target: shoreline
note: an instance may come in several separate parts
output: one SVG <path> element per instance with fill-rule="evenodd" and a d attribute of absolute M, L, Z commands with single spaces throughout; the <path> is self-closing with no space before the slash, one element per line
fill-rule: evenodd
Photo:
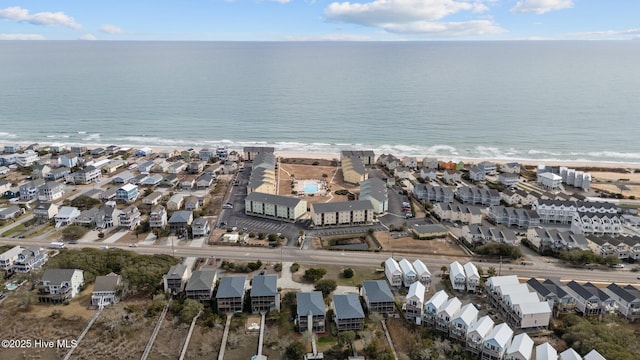
<path fill-rule="evenodd" d="M 640 170 L 640 163 L 613 161 L 570 160 L 550 159 L 510 158 L 472 157 L 444 155 L 408 155 L 400 152 L 392 154 L 399 158 L 406 156 L 414 157 L 419 161 L 426 157 L 436 158 L 440 161 L 461 161 L 467 164 L 476 164 L 483 161 L 489 161 L 499 164 L 504 164 L 512 162 L 516 162 L 522 165 L 529 166 L 545 165 L 550 166 L 565 166 L 574 168 L 617 169 L 629 169 Z M 340 156 L 340 152 L 318 152 L 310 150 L 278 150 L 276 146 L 275 154 L 279 157 L 288 158 L 300 158 L 330 160 L 339 160 Z M 182 146 L 162 145 L 144 145 L 122 144 L 112 144 L 122 147 L 135 149 L 148 147 L 152 149 L 154 153 L 170 150 L 180 150 L 192 147 L 197 151 L 206 146 L 194 146 L 186 145 Z M 54 144 L 77 145 L 85 146 L 90 149 L 100 147 L 105 147 L 110 145 L 86 142 L 88 143 L 77 142 L 69 143 L 50 141 L 37 143 L 44 146 L 49 146 Z M 25 147 L 35 143 L 22 141 L 10 142 L 4 141 L 0 142 L 0 147 L 9 144 L 19 144 Z M 229 150 L 235 150 L 241 152 L 243 148 L 228 147 Z M 353 150 L 368 150 L 364 147 Z M 376 157 L 382 155 L 382 153 L 376 153 Z M 207 146 L 211 149 L 215 146 Z M 265 144 L 264 146 L 274 146 Z"/>

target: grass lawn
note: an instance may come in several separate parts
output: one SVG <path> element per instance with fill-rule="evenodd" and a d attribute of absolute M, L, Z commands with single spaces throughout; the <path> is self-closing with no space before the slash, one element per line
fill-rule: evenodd
<path fill-rule="evenodd" d="M 325 275 L 324 279 L 331 279 L 336 281 L 339 286 L 356 286 L 361 285 L 364 280 L 377 280 L 384 279 L 384 273 L 376 272 L 375 267 L 351 267 L 354 271 L 354 276 L 351 278 L 342 278 L 342 271 L 348 267 L 334 266 L 327 266 L 327 275 Z"/>
<path fill-rule="evenodd" d="M 11 229 L 4 232 L 1 236 L 4 237 L 9 237 L 13 234 L 19 232 L 24 232 L 25 228 L 25 226 L 24 224 L 20 224 Z"/>

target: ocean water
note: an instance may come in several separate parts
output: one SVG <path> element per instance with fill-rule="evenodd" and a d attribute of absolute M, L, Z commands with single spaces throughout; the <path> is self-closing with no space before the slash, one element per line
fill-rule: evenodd
<path fill-rule="evenodd" d="M 640 41 L 584 42 L 140 42 L 25 42 L 1 41 L 0 46 L 0 141 L 193 146 L 225 145 L 231 147 L 260 144 L 271 145 L 277 149 L 328 152 L 354 148 L 413 155 L 429 155 L 451 158 L 461 157 L 515 159 L 542 159 L 640 162 Z"/>

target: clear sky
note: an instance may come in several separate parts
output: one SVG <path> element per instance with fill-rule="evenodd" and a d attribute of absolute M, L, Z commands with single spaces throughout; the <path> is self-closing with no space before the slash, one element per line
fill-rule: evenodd
<path fill-rule="evenodd" d="M 111 0 L 107 1 L 87 0 L 0 0 L 0 39 L 51 40 L 164 40 L 256 41 L 355 40 L 369 41 L 440 40 L 607 39 L 640 39 L 640 0 L 339 0 Z"/>

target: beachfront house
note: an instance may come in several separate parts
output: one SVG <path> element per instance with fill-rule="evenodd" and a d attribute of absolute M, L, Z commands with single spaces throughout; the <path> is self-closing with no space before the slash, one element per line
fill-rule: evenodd
<path fill-rule="evenodd" d="M 12 271 L 18 273 L 28 273 L 35 269 L 40 268 L 48 259 L 47 251 L 39 247 L 26 247 L 28 248 L 23 248 L 21 252 L 14 261 Z"/>
<path fill-rule="evenodd" d="M 403 279 L 403 275 L 402 271 L 399 266 L 398 262 L 394 259 L 390 257 L 386 260 L 384 264 L 385 268 L 385 276 L 391 287 L 399 288 L 402 284 Z"/>
<path fill-rule="evenodd" d="M 461 182 L 461 178 L 462 174 L 461 171 L 457 170 L 445 170 L 443 173 L 443 179 L 445 183 L 450 184 L 455 184 Z"/>
<path fill-rule="evenodd" d="M 367 280 L 362 282 L 362 295 L 366 305 L 369 314 L 376 313 L 384 315 L 395 313 L 395 303 L 393 294 L 387 284 L 384 280 Z"/>
<path fill-rule="evenodd" d="M 198 301 L 203 304 L 207 304 L 211 301 L 217 277 L 217 271 L 213 269 L 204 269 L 202 270 L 194 271 L 185 288 L 186 297 L 190 299 Z"/>
<path fill-rule="evenodd" d="M 114 273 L 111 273 L 105 276 L 97 276 L 95 280 L 91 298 L 91 304 L 101 309 L 108 305 L 117 303 L 120 299 L 120 292 L 122 288 L 122 277 Z"/>
<path fill-rule="evenodd" d="M 481 357 L 482 360 L 498 360 L 502 359 L 511 342 L 513 334 L 513 330 L 505 323 L 501 323 L 493 328 L 490 334 L 485 339 L 483 343 L 483 349 Z"/>
<path fill-rule="evenodd" d="M 334 319 L 338 331 L 353 330 L 357 331 L 364 329 L 364 321 L 365 315 L 358 295 L 354 294 L 333 294 L 332 301 L 334 312 Z"/>
<path fill-rule="evenodd" d="M 280 295 L 277 286 L 277 275 L 255 275 L 251 284 L 250 298 L 251 304 L 251 311 L 255 314 L 280 309 Z"/>
<path fill-rule="evenodd" d="M 84 284 L 84 280 L 83 271 L 78 269 L 58 269 L 48 268 L 44 273 L 40 282 L 37 287 L 39 289 L 38 296 L 39 302 L 58 303 L 65 302 L 76 297 Z"/>
<path fill-rule="evenodd" d="M 478 309 L 473 304 L 469 303 L 469 304 L 464 305 L 451 321 L 450 324 L 450 330 L 449 335 L 453 338 L 462 341 L 466 341 L 467 333 L 473 324 L 477 321 L 477 317 L 479 313 Z"/>
<path fill-rule="evenodd" d="M 425 322 L 430 325 L 434 325 L 436 320 L 436 316 L 442 307 L 448 300 L 448 295 L 444 290 L 440 290 L 433 295 L 425 304 L 424 317 Z"/>
<path fill-rule="evenodd" d="M 510 187 L 517 185 L 519 181 L 519 176 L 518 174 L 510 173 L 503 173 L 498 176 L 498 182 L 503 185 Z"/>
<path fill-rule="evenodd" d="M 538 360 L 558 360 L 558 356 L 557 352 L 554 347 L 547 342 L 544 343 L 536 346 L 535 349 L 535 359 Z"/>
<path fill-rule="evenodd" d="M 486 173 L 483 170 L 476 166 L 473 166 L 469 171 L 469 176 L 472 181 L 477 182 L 484 181 L 486 177 Z"/>
<path fill-rule="evenodd" d="M 300 292 L 296 293 L 297 311 L 297 319 L 296 317 L 299 332 L 303 333 L 307 331 L 314 333 L 324 333 L 326 330 L 326 313 L 325 306 L 322 294 L 320 291 L 313 291 L 309 292 Z"/>
<path fill-rule="evenodd" d="M 414 282 L 409 288 L 409 290 L 405 298 L 405 316 L 407 320 L 414 322 L 419 325 L 422 323 L 422 319 L 424 314 L 424 306 L 426 287 L 420 282 Z"/>
<path fill-rule="evenodd" d="M 557 189 L 561 187 L 562 181 L 562 177 L 558 175 L 548 172 L 543 173 L 537 173 L 537 181 L 542 188 L 551 189 Z"/>
<path fill-rule="evenodd" d="M 369 200 L 372 204 L 375 213 L 383 213 L 388 211 L 388 196 L 386 183 L 382 179 L 378 178 L 371 178 L 364 181 L 360 183 L 360 200 Z"/>
<path fill-rule="evenodd" d="M 364 181 L 368 179 L 368 173 L 363 162 L 360 158 L 356 157 L 344 157 L 341 161 L 341 166 L 344 179 L 345 182 L 357 185 Z"/>
<path fill-rule="evenodd" d="M 242 312 L 244 302 L 246 275 L 242 275 L 240 276 L 228 276 L 221 278 L 215 298 L 216 300 L 218 310 L 223 313 L 231 313 Z"/>
<path fill-rule="evenodd" d="M 74 182 L 76 185 L 81 184 L 87 184 L 95 182 L 99 182 L 102 177 L 101 170 L 91 165 L 72 173 Z"/>
<path fill-rule="evenodd" d="M 191 270 L 186 266 L 182 264 L 175 264 L 177 265 L 171 266 L 167 274 L 163 275 L 163 279 L 164 291 L 168 293 L 175 294 L 182 292 L 188 280 L 191 276 Z"/>

